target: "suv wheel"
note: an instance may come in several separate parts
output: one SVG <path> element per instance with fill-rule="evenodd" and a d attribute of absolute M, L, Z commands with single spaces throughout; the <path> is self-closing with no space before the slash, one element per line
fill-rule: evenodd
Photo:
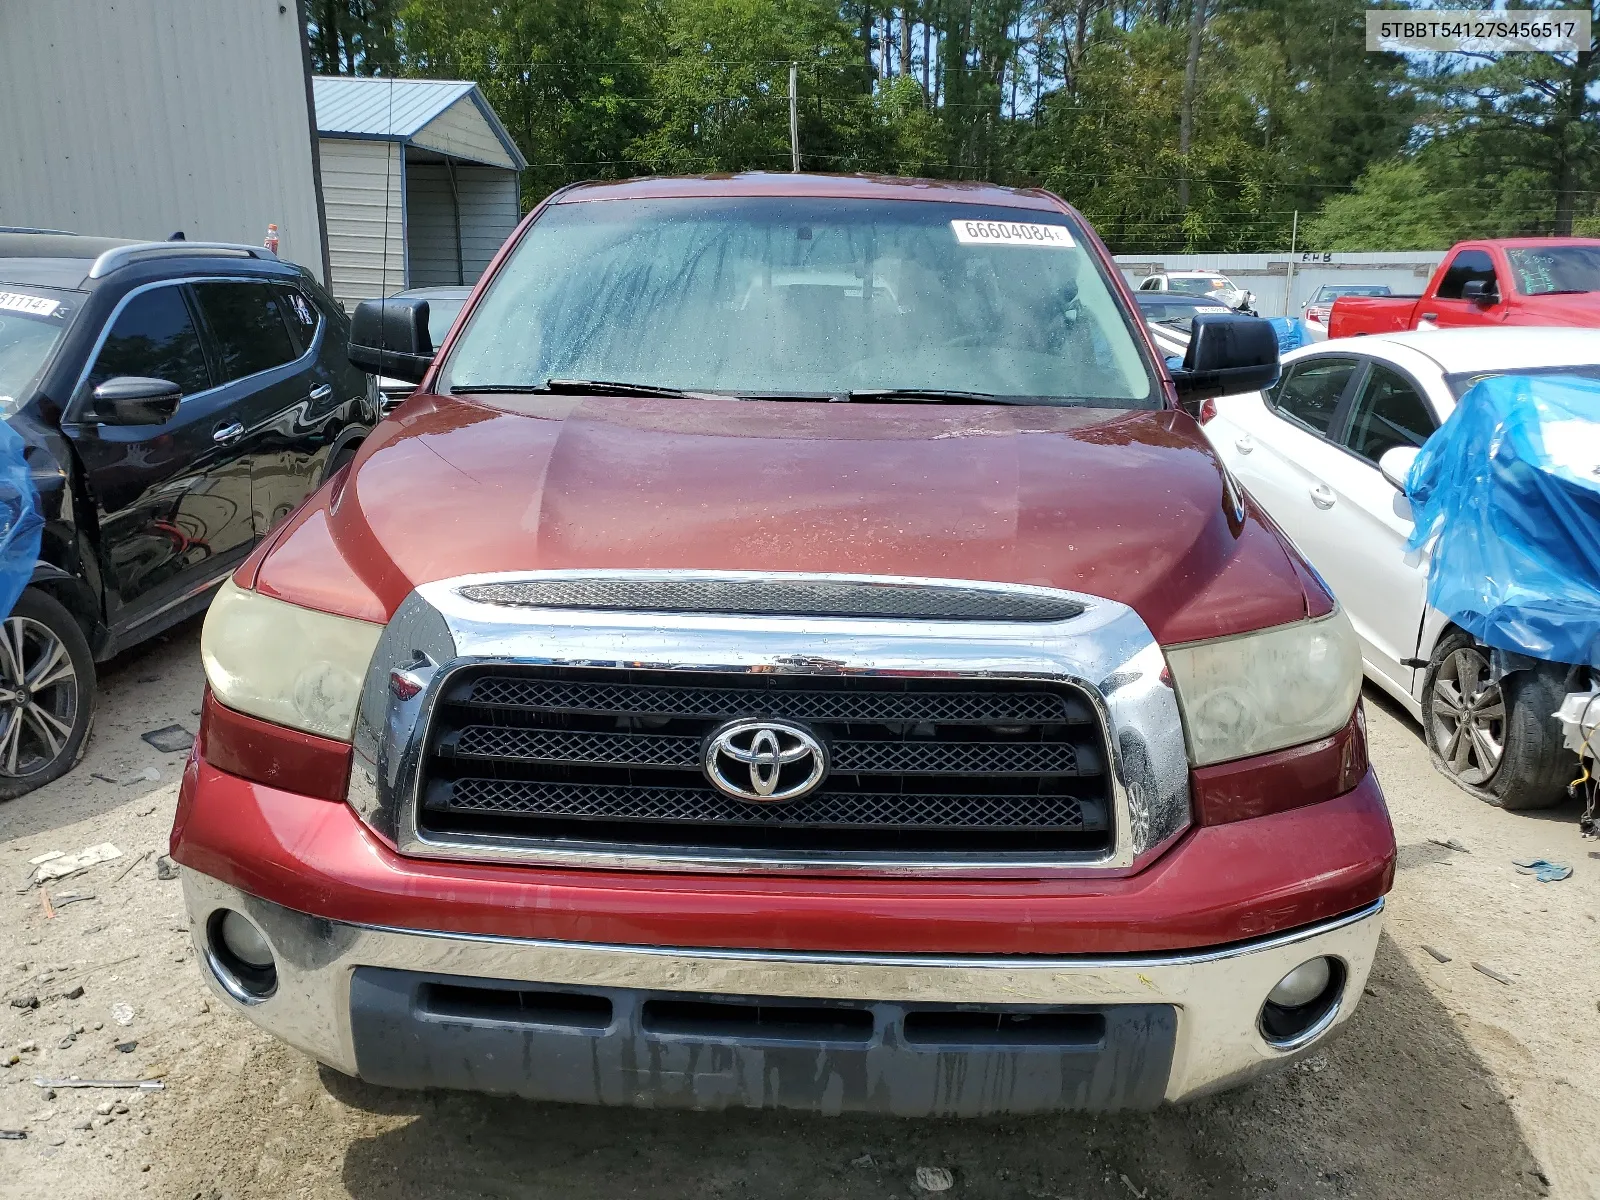
<path fill-rule="evenodd" d="M 1423 724 L 1435 764 L 1464 790 L 1492 804 L 1511 810 L 1546 808 L 1561 802 L 1575 769 L 1553 716 L 1565 692 L 1565 670 L 1548 663 L 1493 679 L 1489 650 L 1459 630 L 1445 637 L 1436 648 L 1425 677 Z"/>
<path fill-rule="evenodd" d="M 56 779 L 78 762 L 84 751 L 92 719 L 96 681 L 92 657 L 82 630 L 69 612 L 51 596 L 32 588 L 25 590 L 8 616 L 0 624 L 0 800 L 12 799 Z"/>

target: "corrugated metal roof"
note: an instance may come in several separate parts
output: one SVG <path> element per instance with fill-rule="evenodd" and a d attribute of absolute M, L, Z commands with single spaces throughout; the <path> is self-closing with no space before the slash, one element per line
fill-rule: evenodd
<path fill-rule="evenodd" d="M 415 134 L 457 100 L 477 88 L 471 81 L 420 80 L 360 77 L 315 77 L 313 83 L 317 129 L 323 135 L 406 139 Z"/>

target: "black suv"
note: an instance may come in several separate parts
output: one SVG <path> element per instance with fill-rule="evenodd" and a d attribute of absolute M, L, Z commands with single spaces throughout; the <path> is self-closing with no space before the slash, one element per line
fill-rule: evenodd
<path fill-rule="evenodd" d="M 377 418 L 377 388 L 347 362 L 348 321 L 340 305 L 303 270 L 260 248 L 179 241 L 146 243 L 43 233 L 0 233 L 0 414 L 22 438 L 45 525 L 32 581 L 0 628 L 0 800 L 13 797 L 62 775 L 81 757 L 93 714 L 95 664 L 204 608 L 215 589 L 283 517 L 349 458 Z"/>

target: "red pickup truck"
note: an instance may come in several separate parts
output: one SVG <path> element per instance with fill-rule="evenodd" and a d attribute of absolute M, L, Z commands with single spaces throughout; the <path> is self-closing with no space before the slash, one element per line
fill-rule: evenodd
<path fill-rule="evenodd" d="M 1417 329 L 1510 325 L 1600 327 L 1600 239 L 1543 237 L 1461 242 L 1451 249 L 1421 296 L 1345 296 L 1335 300 L 1329 321 L 1330 339 Z"/>
<path fill-rule="evenodd" d="M 228 1007 L 333 1068 L 384 1086 L 474 1089 L 570 1102 L 946 1114 L 1147 1107 L 1239 1083 L 1318 1047 L 1361 1000 L 1394 871 L 1394 834 L 1365 750 L 1357 640 L 1328 590 L 1222 470 L 1190 412 L 1204 397 L 1270 385 L 1279 368 L 1271 326 L 1233 313 L 1197 316 L 1182 370 L 1167 370 L 1105 248 L 1076 212 L 1049 193 L 964 184 L 791 174 L 584 184 L 556 193 L 524 220 L 436 354 L 423 298 L 367 303 L 353 316 L 352 362 L 420 385 L 337 476 L 267 539 L 214 600 L 202 638 L 208 690 L 171 837 L 205 979 Z"/>

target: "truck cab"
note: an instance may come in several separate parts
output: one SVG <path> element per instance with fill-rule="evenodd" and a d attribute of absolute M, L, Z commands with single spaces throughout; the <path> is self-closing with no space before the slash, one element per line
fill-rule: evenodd
<path fill-rule="evenodd" d="M 1600 239 L 1521 238 L 1463 242 L 1453 246 L 1421 296 L 1342 296 L 1334 302 L 1329 322 L 1329 336 L 1333 338 L 1413 330 L 1510 325 L 1600 327 Z"/>

